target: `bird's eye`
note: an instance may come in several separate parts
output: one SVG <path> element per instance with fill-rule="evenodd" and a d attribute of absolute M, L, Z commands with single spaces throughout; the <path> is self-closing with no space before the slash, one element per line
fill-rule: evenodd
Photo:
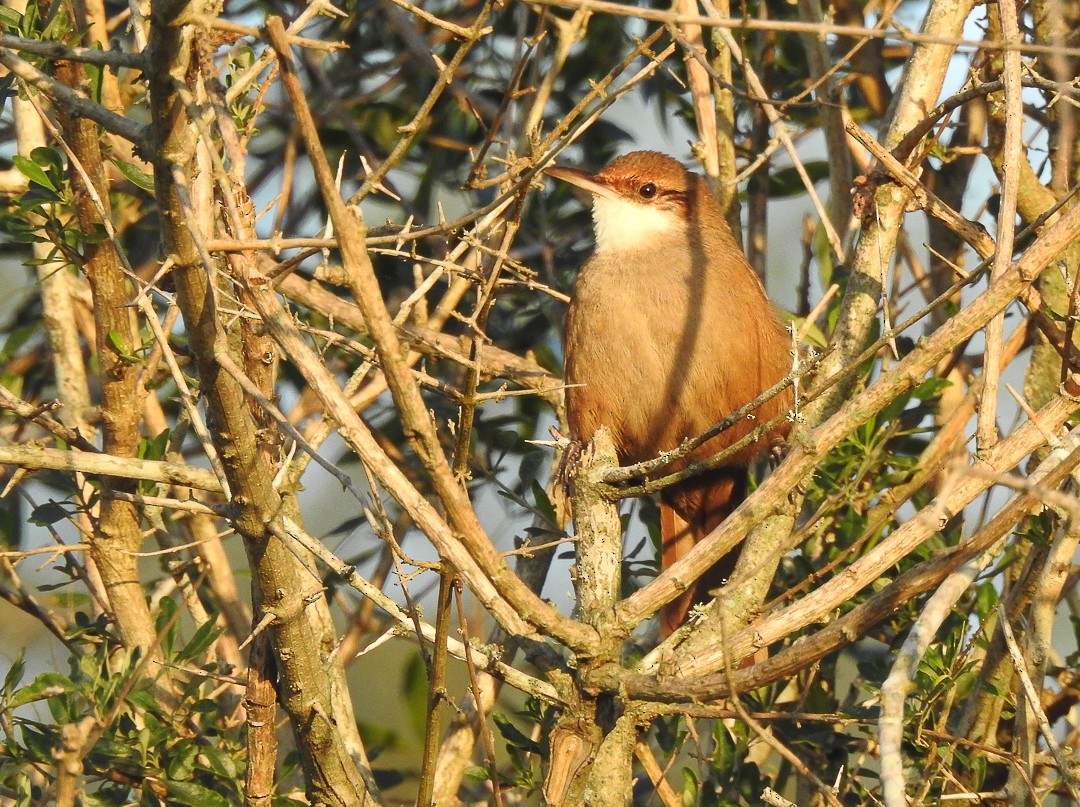
<path fill-rule="evenodd" d="M 641 197 L 648 199 L 655 197 L 657 193 L 657 186 L 653 183 L 649 182 L 642 185 L 639 189 L 639 193 Z"/>

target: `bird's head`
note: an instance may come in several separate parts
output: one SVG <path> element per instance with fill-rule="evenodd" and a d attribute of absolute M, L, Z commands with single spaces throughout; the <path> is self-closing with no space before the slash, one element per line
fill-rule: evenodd
<path fill-rule="evenodd" d="M 659 237 L 685 235 L 690 217 L 690 210 L 698 177 L 672 158 L 658 152 L 638 151 L 617 158 L 596 174 L 570 168 L 550 167 L 544 170 L 547 174 L 583 189 L 592 196 L 594 225 L 598 252 L 632 249 L 652 245 Z"/>

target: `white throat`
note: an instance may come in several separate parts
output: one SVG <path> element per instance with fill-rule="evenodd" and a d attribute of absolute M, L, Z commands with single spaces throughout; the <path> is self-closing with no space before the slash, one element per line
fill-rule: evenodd
<path fill-rule="evenodd" d="M 685 229 L 684 221 L 673 211 L 662 209 L 654 205 L 642 204 L 626 199 L 594 195 L 592 213 L 596 238 L 596 251 L 623 250 L 647 246 L 661 236 Z"/>

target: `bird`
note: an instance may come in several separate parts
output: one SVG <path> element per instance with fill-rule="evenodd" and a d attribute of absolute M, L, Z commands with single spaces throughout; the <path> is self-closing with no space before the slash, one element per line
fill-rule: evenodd
<path fill-rule="evenodd" d="M 601 426 L 609 428 L 622 465 L 649 460 L 702 433 L 785 378 L 792 366 L 791 338 L 734 235 L 705 179 L 668 155 L 653 151 L 636 151 L 616 158 L 596 174 L 573 168 L 548 166 L 545 173 L 590 193 L 596 247 L 579 272 L 571 294 L 564 327 L 564 347 L 567 419 L 571 439 L 586 445 Z M 765 450 L 781 443 L 789 428 L 789 418 L 782 417 L 776 429 L 727 458 L 722 465 L 665 488 L 660 495 L 661 564 L 668 568 L 721 523 L 746 496 L 750 467 Z M 702 602 L 730 576 L 738 556 L 738 546 L 662 610 L 660 632 L 665 638 L 684 623 L 692 606 Z M 674 468 L 709 457 L 744 437 L 760 424 L 791 412 L 791 386 L 758 407 L 753 419 L 743 419 L 700 446 Z"/>

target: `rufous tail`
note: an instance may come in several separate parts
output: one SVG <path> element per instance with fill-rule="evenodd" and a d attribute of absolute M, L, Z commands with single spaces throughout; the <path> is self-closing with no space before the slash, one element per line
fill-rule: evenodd
<path fill-rule="evenodd" d="M 719 468 L 665 490 L 661 497 L 661 510 L 662 566 L 666 570 L 721 523 L 745 498 L 747 492 L 748 472 L 746 468 Z M 741 547 L 735 547 L 661 612 L 661 637 L 667 637 L 685 621 L 692 606 L 710 601 L 708 591 L 718 589 L 732 573 Z"/>

